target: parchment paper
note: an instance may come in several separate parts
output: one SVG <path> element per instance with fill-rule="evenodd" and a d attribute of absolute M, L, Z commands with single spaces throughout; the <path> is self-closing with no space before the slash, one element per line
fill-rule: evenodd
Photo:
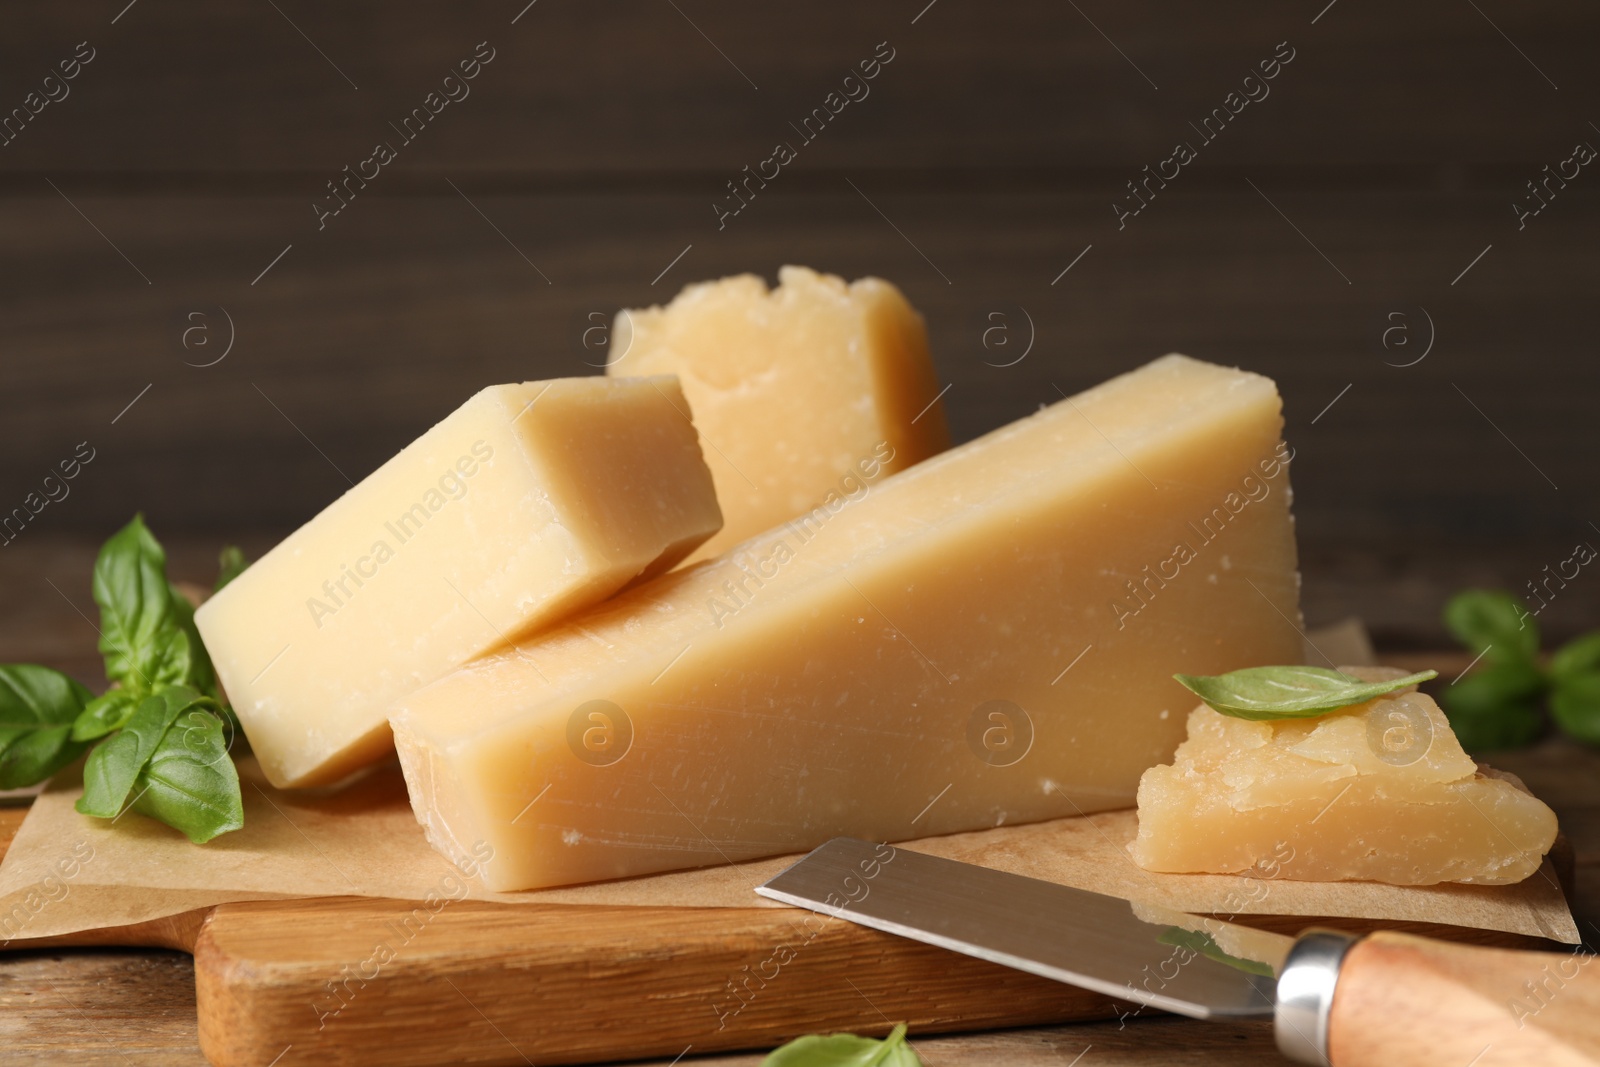
<path fill-rule="evenodd" d="M 20 947 L 33 938 L 132 924 L 228 901 L 321 896 L 364 896 L 416 900 L 432 895 L 512 902 L 738 908 L 781 906 L 758 897 L 752 889 L 794 860 L 794 856 L 591 885 L 515 893 L 486 893 L 431 849 L 413 816 L 398 767 L 384 767 L 345 789 L 320 795 L 278 792 L 265 782 L 253 758 L 240 758 L 246 827 L 197 848 L 176 831 L 133 813 L 112 824 L 80 815 L 71 807 L 82 789 L 75 776 L 54 782 L 34 804 L 0 867 L 0 938 Z M 1274 914 L 1443 923 L 1577 942 L 1579 935 L 1547 861 L 1540 873 L 1515 886 L 1398 887 L 1373 883 L 1315 883 L 1273 877 L 1269 867 L 1258 877 L 1153 874 L 1136 867 L 1125 850 L 1137 830 L 1136 812 L 1128 810 L 918 840 L 903 847 L 1184 911 L 1228 915 Z"/>
<path fill-rule="evenodd" d="M 782 907 L 753 893 L 756 887 L 799 857 L 793 856 L 597 884 L 515 893 L 491 893 L 464 877 L 428 845 L 414 818 L 398 765 L 388 765 L 337 791 L 283 793 L 268 785 L 253 757 L 239 758 L 246 826 L 198 848 L 170 828 L 131 813 L 112 823 L 82 816 L 72 808 L 82 788 L 75 771 L 58 777 L 35 801 L 0 867 L 0 946 L 24 947 L 29 939 L 130 925 L 231 901 L 333 896 L 364 896 L 409 900 L 437 897 L 575 905 L 713 907 Z M 1256 877 L 1156 874 L 1137 868 L 1126 851 L 1137 830 L 1136 812 L 1125 810 L 919 840 L 899 846 L 1185 912 L 1223 916 L 1279 915 L 1445 924 L 1577 942 L 1580 937 L 1548 859 L 1534 876 L 1517 885 L 1404 887 L 1372 883 L 1295 882 L 1267 866 Z M 1371 644 L 1358 619 L 1309 633 L 1308 661 L 1371 664 Z"/>

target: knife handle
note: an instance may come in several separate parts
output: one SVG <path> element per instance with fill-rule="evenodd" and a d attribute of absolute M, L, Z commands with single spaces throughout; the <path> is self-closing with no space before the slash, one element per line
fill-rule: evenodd
<path fill-rule="evenodd" d="M 1519 951 L 1466 946 L 1391 932 L 1378 932 L 1347 946 L 1339 965 L 1326 1026 L 1328 1056 L 1334 1067 L 1487 1067 L 1536 1064 L 1545 1067 L 1597 1067 L 1600 1063 L 1600 967 L 1592 950 L 1579 946 L 1559 952 Z"/>

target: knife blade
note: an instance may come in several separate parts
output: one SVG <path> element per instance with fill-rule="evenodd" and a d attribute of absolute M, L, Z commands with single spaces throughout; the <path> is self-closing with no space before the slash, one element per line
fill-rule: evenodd
<path fill-rule="evenodd" d="M 1566 952 L 1514 950 L 1471 946 L 1382 930 L 1357 938 L 1337 931 L 1310 929 L 1295 938 L 879 844 L 836 837 L 755 890 L 764 896 L 1130 1001 L 1204 1019 L 1272 1017 L 1278 1048 L 1296 1062 L 1344 1067 L 1600 1067 L 1600 967 L 1589 966 L 1600 954 L 1583 944 L 1564 946 Z"/>
<path fill-rule="evenodd" d="M 1173 925 L 1141 919 L 1127 900 L 855 839 L 837 837 L 756 889 L 759 894 L 1079 987 L 1196 1018 L 1272 1018 L 1276 999 L 1274 979 L 1202 955 L 1181 967 L 1171 962 L 1185 953 L 1169 934 Z"/>

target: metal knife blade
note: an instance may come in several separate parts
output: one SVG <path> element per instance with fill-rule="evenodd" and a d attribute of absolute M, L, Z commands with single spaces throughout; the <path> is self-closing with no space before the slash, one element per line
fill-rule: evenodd
<path fill-rule="evenodd" d="M 1196 1018 L 1272 1018 L 1276 1001 L 1275 971 L 1293 939 L 1273 934 L 1253 933 L 1270 940 L 1266 968 L 1232 957 L 1206 932 L 1230 925 L 1150 908 L 1141 916 L 1128 900 L 850 838 L 835 838 L 755 889 L 763 896 L 1132 1002 Z"/>

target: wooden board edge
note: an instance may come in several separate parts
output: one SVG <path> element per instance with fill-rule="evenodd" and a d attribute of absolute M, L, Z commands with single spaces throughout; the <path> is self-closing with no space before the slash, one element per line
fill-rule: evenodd
<path fill-rule="evenodd" d="M 446 1062 L 579 1064 L 639 1056 L 770 1048 L 804 1032 L 869 1031 L 902 1021 L 927 1034 L 1117 1018 L 1133 1009 L 1109 998 L 812 913 L 768 908 L 595 907 L 454 902 L 412 928 L 408 902 L 350 898 L 220 904 L 195 945 L 201 1047 L 217 1065 L 324 1063 L 400 1067 Z M 1381 926 L 1470 944 L 1549 948 L 1552 943 L 1523 936 L 1426 923 L 1385 923 Z M 1362 920 L 1287 916 L 1240 916 L 1254 926 L 1293 934 L 1313 924 L 1367 933 L 1380 924 Z M 301 932 L 312 927 L 330 934 L 310 953 Z"/>
<path fill-rule="evenodd" d="M 807 1032 L 881 1032 L 900 1020 L 925 1034 L 1113 1018 L 1132 1009 L 1107 997 L 820 915 L 777 909 L 606 908 L 604 918 L 573 907 L 524 906 L 516 917 L 465 901 L 444 910 L 406 944 L 394 945 L 396 926 L 367 922 L 369 932 L 308 962 L 295 936 L 308 912 L 326 923 L 340 908 L 297 909 L 284 901 L 269 907 L 220 905 L 195 945 L 196 986 L 202 1050 L 217 1067 L 270 1063 L 418 1067 L 439 1062 L 577 1064 L 650 1056 L 770 1048 Z M 359 901 L 350 903 L 348 918 L 364 913 Z"/>

